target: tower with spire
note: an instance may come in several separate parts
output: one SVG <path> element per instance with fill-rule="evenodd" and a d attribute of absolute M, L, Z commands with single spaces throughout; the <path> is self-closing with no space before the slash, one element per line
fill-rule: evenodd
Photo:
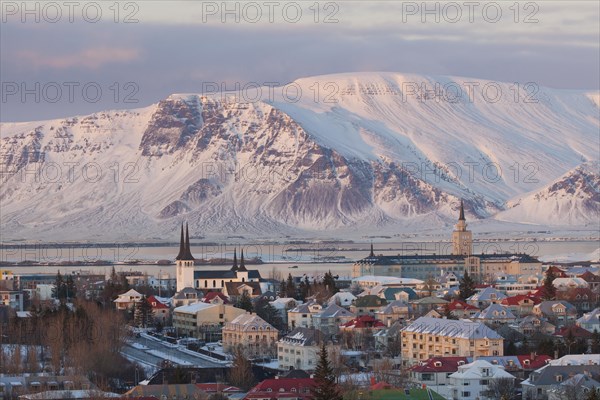
<path fill-rule="evenodd" d="M 458 221 L 452 234 L 453 250 L 452 255 L 463 255 L 468 256 L 473 254 L 472 236 L 472 232 L 468 230 L 464 213 L 464 205 L 461 199 L 459 215 Z"/>
<path fill-rule="evenodd" d="M 241 251 L 240 262 L 239 266 L 236 272 L 237 274 L 237 279 L 242 282 L 247 282 L 249 277 L 249 275 L 248 271 L 245 266 L 244 255 L 244 253 L 243 248 Z"/>
<path fill-rule="evenodd" d="M 186 287 L 194 287 L 194 265 L 195 260 L 191 252 L 189 237 L 189 230 L 187 222 L 185 228 L 185 238 L 184 235 L 184 227 L 182 222 L 180 240 L 180 247 L 179 252 L 176 258 L 176 269 L 177 273 L 176 277 L 177 283 L 177 291 L 179 291 Z"/>

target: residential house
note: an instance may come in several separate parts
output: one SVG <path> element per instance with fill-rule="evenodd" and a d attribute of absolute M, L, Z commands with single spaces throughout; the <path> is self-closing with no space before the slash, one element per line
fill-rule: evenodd
<path fill-rule="evenodd" d="M 519 317 L 523 317 L 531 314 L 535 305 L 539 304 L 539 300 L 531 295 L 524 294 L 503 298 L 500 304 L 509 308 L 512 313 Z"/>
<path fill-rule="evenodd" d="M 552 282 L 557 291 L 564 291 L 576 288 L 588 288 L 589 286 L 587 282 L 583 279 L 578 277 L 565 277 L 563 278 L 555 278 Z"/>
<path fill-rule="evenodd" d="M 345 307 L 349 307 L 353 304 L 352 303 L 358 298 L 351 293 L 346 291 L 341 291 L 330 297 L 331 298 L 327 301 L 327 305 L 333 304 L 334 303 L 340 306 Z"/>
<path fill-rule="evenodd" d="M 220 339 L 222 326 L 242 315 L 246 314 L 245 310 L 237 308 L 229 304 L 221 303 L 214 303 L 197 302 L 188 305 L 175 308 L 173 312 L 173 326 L 179 334 L 201 339 L 208 342 L 216 341 Z"/>
<path fill-rule="evenodd" d="M 351 312 L 342 307 L 341 307 L 336 304 L 331 304 L 319 312 L 312 315 L 314 327 L 327 335 L 332 335 L 337 334 L 339 330 L 339 326 L 353 319 L 356 316 Z"/>
<path fill-rule="evenodd" d="M 7 306 L 16 311 L 24 311 L 24 293 L 21 291 L 6 290 L 2 290 L 0 293 L 0 304 L 6 306 Z"/>
<path fill-rule="evenodd" d="M 375 317 L 389 327 L 396 321 L 403 321 L 409 319 L 409 306 L 405 301 L 395 300 L 390 303 L 382 309 L 374 313 Z"/>
<path fill-rule="evenodd" d="M 504 293 L 490 286 L 483 288 L 483 289 L 467 299 L 467 303 L 468 303 L 481 309 L 487 308 L 490 304 L 496 304 L 500 302 L 507 297 Z"/>
<path fill-rule="evenodd" d="M 482 323 L 465 320 L 453 320 L 425 317 L 421 317 L 414 321 L 402 330 L 402 356 L 404 365 L 413 365 L 433 357 L 450 356 L 484 356 L 503 355 L 503 345 L 504 339 L 497 333 Z"/>
<path fill-rule="evenodd" d="M 432 310 L 435 310 L 439 308 L 443 308 L 449 302 L 441 298 L 435 297 L 426 297 L 415 300 L 409 302 L 415 315 L 421 316 L 427 313 Z"/>
<path fill-rule="evenodd" d="M 583 279 L 588 283 L 588 287 L 593 290 L 599 288 L 600 288 L 600 275 L 595 274 L 589 271 L 586 271 L 586 272 L 578 276 Z"/>
<path fill-rule="evenodd" d="M 236 348 L 241 348 L 248 357 L 255 357 L 276 356 L 277 351 L 276 344 L 278 337 L 278 330 L 258 316 L 254 314 L 246 313 L 235 318 L 230 322 L 226 322 L 222 329 L 222 341 L 224 351 L 231 352 Z"/>
<path fill-rule="evenodd" d="M 274 377 L 276 378 L 264 380 L 250 390 L 242 400 L 293 400 L 313 400 L 311 390 L 315 384 L 314 378 L 294 378 Z"/>
<path fill-rule="evenodd" d="M 561 300 L 551 300 L 549 301 L 544 301 L 534 306 L 533 311 L 534 315 L 545 318 L 550 322 L 558 327 L 560 327 L 574 323 L 577 317 L 577 311 L 575 307 L 567 301 Z"/>
<path fill-rule="evenodd" d="M 387 301 L 384 299 L 375 295 L 369 295 L 356 298 L 349 310 L 356 315 L 373 315 L 387 305 Z"/>
<path fill-rule="evenodd" d="M 251 298 L 255 298 L 259 297 L 262 293 L 260 282 L 252 282 L 248 281 L 246 282 L 225 282 L 223 288 L 221 289 L 223 294 L 230 298 L 233 302 L 234 301 L 245 293 Z"/>
<path fill-rule="evenodd" d="M 598 377 L 595 379 L 584 373 L 579 373 L 560 383 L 547 391 L 548 395 L 548 400 L 579 399 L 588 399 L 591 391 L 596 391 L 596 396 L 600 396 L 600 382 L 597 381 Z"/>
<path fill-rule="evenodd" d="M 516 319 L 515 315 L 506 307 L 499 304 L 490 304 L 487 308 L 483 310 L 474 316 L 473 319 L 489 324 L 495 325 L 506 324 L 514 322 Z"/>
<path fill-rule="evenodd" d="M 596 294 L 589 288 L 575 288 L 557 292 L 557 299 L 566 300 L 576 308 L 578 313 L 581 314 L 588 312 L 592 310 L 596 304 Z"/>
<path fill-rule="evenodd" d="M 198 302 L 204 295 L 202 291 L 194 289 L 193 287 L 185 287 L 179 291 L 175 293 L 175 294 L 172 298 L 172 305 L 175 307 L 183 306 Z"/>
<path fill-rule="evenodd" d="M 425 385 L 429 388 L 445 398 L 451 398 L 452 394 L 450 388 L 450 377 L 453 373 L 457 372 L 459 367 L 468 363 L 467 357 L 433 357 L 415 365 L 410 368 L 410 379 L 420 385 Z"/>
<path fill-rule="evenodd" d="M 121 310 L 120 311 L 133 309 L 136 303 L 140 301 L 145 296 L 133 289 L 132 289 L 118 296 L 114 301 L 117 310 Z"/>
<path fill-rule="evenodd" d="M 529 315 L 524 318 L 520 321 L 514 326 L 517 331 L 525 335 L 532 335 L 538 332 L 547 335 L 551 335 L 556 331 L 556 326 L 552 324 L 543 318 L 533 315 Z"/>
<path fill-rule="evenodd" d="M 308 301 L 307 303 L 301 304 L 287 312 L 287 316 L 288 326 L 290 330 L 300 327 L 310 328 L 314 327 L 313 319 L 312 316 L 322 311 L 322 306 L 314 301 Z"/>
<path fill-rule="evenodd" d="M 359 350 L 374 350 L 376 345 L 374 335 L 377 331 L 387 328 L 384 324 L 370 315 L 361 315 L 339 326 L 340 334 L 348 349 Z"/>
<path fill-rule="evenodd" d="M 323 333 L 316 329 L 304 328 L 300 327 L 295 329 L 277 342 L 277 352 L 280 369 L 298 369 L 306 371 L 311 371 L 315 369 L 319 357 L 319 353 L 324 339 Z M 327 345 L 328 349 L 331 350 L 331 345 Z"/>
<path fill-rule="evenodd" d="M 597 331 L 600 332 L 600 308 L 597 308 L 592 311 L 583 315 L 583 316 L 576 321 L 577 325 L 591 332 Z"/>
<path fill-rule="evenodd" d="M 171 309 L 169 305 L 169 300 L 165 298 L 160 298 L 151 294 L 146 300 L 150 305 L 152 309 L 152 318 L 155 323 L 160 322 L 163 326 L 169 321 L 171 314 Z"/>
<path fill-rule="evenodd" d="M 486 393 L 493 381 L 503 379 L 510 379 L 514 381 L 517 378 L 505 371 L 503 367 L 499 365 L 495 365 L 483 360 L 476 360 L 469 364 L 462 365 L 458 367 L 458 371 L 450 375 L 450 383 L 449 388 L 453 399 L 467 400 L 474 399 L 487 399 Z"/>
<path fill-rule="evenodd" d="M 287 325 L 288 321 L 288 311 L 297 307 L 297 306 L 303 302 L 292 298 L 278 298 L 268 303 L 272 306 L 277 310 L 285 324 Z"/>
<path fill-rule="evenodd" d="M 461 300 L 456 299 L 444 306 L 444 308 L 447 308 L 451 315 L 459 319 L 467 318 L 466 319 L 471 318 L 481 311 L 480 309 Z"/>
<path fill-rule="evenodd" d="M 522 400 L 545 400 L 549 399 L 550 392 L 556 389 L 561 383 L 578 374 L 585 374 L 597 380 L 600 373 L 600 365 L 596 364 L 561 365 L 559 358 L 558 363 L 551 362 L 537 370 L 533 371 L 528 378 L 521 383 L 522 388 Z M 598 355 L 593 355 L 598 359 Z"/>

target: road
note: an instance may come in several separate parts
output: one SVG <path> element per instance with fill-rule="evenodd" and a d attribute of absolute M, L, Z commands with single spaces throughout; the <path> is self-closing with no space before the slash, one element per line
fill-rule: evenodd
<path fill-rule="evenodd" d="M 147 338 L 143 336 L 139 338 L 134 338 L 123 347 L 122 352 L 129 359 L 148 365 L 156 366 L 165 359 L 171 360 L 174 364 L 191 367 L 202 367 L 206 368 L 223 367 L 223 364 L 202 356 L 201 357 L 186 353 L 168 345 L 168 344 Z"/>

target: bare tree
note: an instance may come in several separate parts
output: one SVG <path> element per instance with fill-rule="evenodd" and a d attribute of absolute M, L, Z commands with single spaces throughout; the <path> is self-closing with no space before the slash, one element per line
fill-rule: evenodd
<path fill-rule="evenodd" d="M 516 393 L 516 384 L 514 378 L 499 378 L 490 380 L 488 385 L 488 389 L 482 392 L 482 395 L 490 399 L 499 400 L 508 400 L 514 397 Z"/>

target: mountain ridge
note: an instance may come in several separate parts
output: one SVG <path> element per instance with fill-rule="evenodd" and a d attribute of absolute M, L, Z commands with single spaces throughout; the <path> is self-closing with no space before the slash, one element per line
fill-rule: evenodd
<path fill-rule="evenodd" d="M 362 232 L 422 220 L 429 228 L 454 219 L 460 199 L 464 199 L 469 218 L 543 222 L 544 212 L 537 220 L 513 205 L 516 199 L 550 186 L 581 164 L 597 161 L 598 106 L 592 91 L 571 91 L 537 88 L 536 103 L 522 103 L 532 95 L 509 83 L 495 83 L 487 88 L 499 88 L 504 96 L 492 103 L 489 95 L 476 90 L 492 81 L 452 77 L 436 77 L 390 73 L 372 74 L 342 74 L 299 79 L 293 84 L 304 93 L 295 103 L 280 95 L 249 103 L 229 101 L 231 94 L 174 94 L 156 104 L 135 110 L 99 112 L 86 116 L 27 123 L 3 123 L 0 146 L 2 177 L 3 230 L 15 237 L 49 237 L 59 230 L 64 237 L 128 238 L 136 234 L 167 238 L 182 219 L 189 220 L 193 231 L 220 234 L 296 235 L 358 228 Z M 589 197 L 575 220 L 557 218 L 556 223 L 577 226 L 590 222 L 598 202 L 592 189 L 569 195 Z M 466 95 L 452 103 L 448 93 L 435 93 L 436 82 L 441 89 L 461 88 Z M 52 168 L 59 170 L 60 176 L 54 178 Z M 599 174 L 591 170 L 592 183 Z M 466 96 L 470 84 L 472 95 Z"/>

